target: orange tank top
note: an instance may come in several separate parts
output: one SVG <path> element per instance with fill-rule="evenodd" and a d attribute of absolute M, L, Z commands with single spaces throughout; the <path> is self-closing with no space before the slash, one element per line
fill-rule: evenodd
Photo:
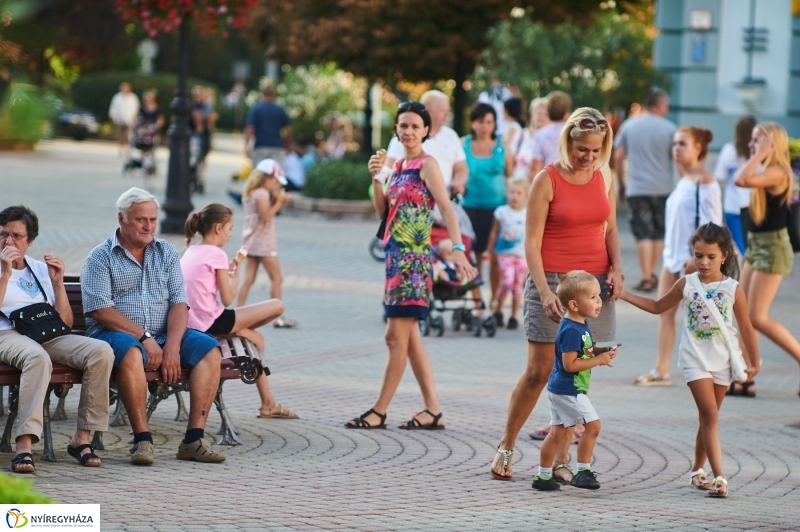
<path fill-rule="evenodd" d="M 594 275 L 605 274 L 610 271 L 610 263 L 605 243 L 604 228 L 611 211 L 610 204 L 606 192 L 605 180 L 600 170 L 596 170 L 590 182 L 583 185 L 577 185 L 567 182 L 551 164 L 546 167 L 551 180 L 553 191 L 553 198 L 550 204 L 543 235 L 541 253 L 545 272 L 565 273 L 572 270 L 583 270 Z"/>

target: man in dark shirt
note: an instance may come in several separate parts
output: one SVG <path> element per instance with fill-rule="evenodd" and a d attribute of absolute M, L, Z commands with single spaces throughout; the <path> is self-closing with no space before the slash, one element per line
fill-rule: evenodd
<path fill-rule="evenodd" d="M 263 100 L 251 108 L 246 118 L 245 127 L 245 154 L 251 158 L 254 168 L 262 159 L 271 158 L 283 166 L 286 149 L 292 145 L 292 131 L 289 117 L 283 107 L 274 102 L 275 92 L 274 86 L 270 84 L 264 84 L 261 89 Z"/>

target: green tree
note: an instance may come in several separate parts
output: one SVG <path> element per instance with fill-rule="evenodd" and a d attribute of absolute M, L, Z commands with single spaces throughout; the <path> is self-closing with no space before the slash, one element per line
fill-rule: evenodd
<path fill-rule="evenodd" d="M 342 68 L 371 80 L 382 79 L 391 86 L 399 80 L 420 81 L 455 79 L 454 104 L 455 123 L 458 128 L 466 102 L 465 82 L 474 69 L 477 57 L 489 42 L 486 38 L 487 30 L 495 23 L 507 17 L 515 7 L 547 24 L 572 17 L 579 25 L 588 24 L 601 9 L 601 1 L 584 0 L 446 0 L 259 0 L 259 7 L 249 19 L 250 30 L 265 46 L 274 46 L 274 56 L 293 65 L 332 60 Z M 625 4 L 642 4 L 645 0 L 635 0 Z"/>
<path fill-rule="evenodd" d="M 492 78 L 519 89 L 523 97 L 528 98 L 544 95 L 553 90 L 563 90 L 572 96 L 575 106 L 590 106 L 600 109 L 610 109 L 620 106 L 627 107 L 632 103 L 642 101 L 652 86 L 670 89 L 671 82 L 667 73 L 654 69 L 652 61 L 652 39 L 648 34 L 649 27 L 645 20 L 625 14 L 610 12 L 599 17 L 585 29 L 568 22 L 549 27 L 526 18 L 510 19 L 499 23 L 488 32 L 490 44 L 479 58 L 474 78 L 478 88 L 485 86 Z"/>

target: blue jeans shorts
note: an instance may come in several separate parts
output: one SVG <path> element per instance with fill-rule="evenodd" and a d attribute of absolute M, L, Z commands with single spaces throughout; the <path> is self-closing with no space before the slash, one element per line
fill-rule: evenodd
<path fill-rule="evenodd" d="M 179 352 L 181 367 L 187 369 L 192 369 L 213 349 L 219 347 L 219 343 L 212 336 L 194 329 L 188 328 L 182 339 Z M 125 356 L 131 348 L 137 347 L 141 350 L 143 361 L 147 363 L 147 352 L 141 343 L 129 333 L 104 330 L 93 335 L 94 338 L 107 342 L 114 351 L 114 367 L 119 368 Z M 164 343 L 158 342 L 162 347 Z"/>

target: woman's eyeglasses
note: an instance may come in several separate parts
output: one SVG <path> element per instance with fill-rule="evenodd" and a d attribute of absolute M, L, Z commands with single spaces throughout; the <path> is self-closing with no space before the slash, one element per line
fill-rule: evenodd
<path fill-rule="evenodd" d="M 18 242 L 22 240 L 28 236 L 26 234 L 12 233 L 4 232 L 0 232 L 0 241 L 7 241 L 8 238 L 11 237 L 13 241 Z"/>
<path fill-rule="evenodd" d="M 577 125 L 579 129 L 584 130 L 598 130 L 605 133 L 609 128 L 609 122 L 604 119 L 600 119 L 584 118 L 579 121 Z"/>
<path fill-rule="evenodd" d="M 427 112 L 426 107 L 422 104 L 418 102 L 405 102 L 400 104 L 398 108 L 398 112 L 406 112 L 410 110 L 418 112 Z"/>

